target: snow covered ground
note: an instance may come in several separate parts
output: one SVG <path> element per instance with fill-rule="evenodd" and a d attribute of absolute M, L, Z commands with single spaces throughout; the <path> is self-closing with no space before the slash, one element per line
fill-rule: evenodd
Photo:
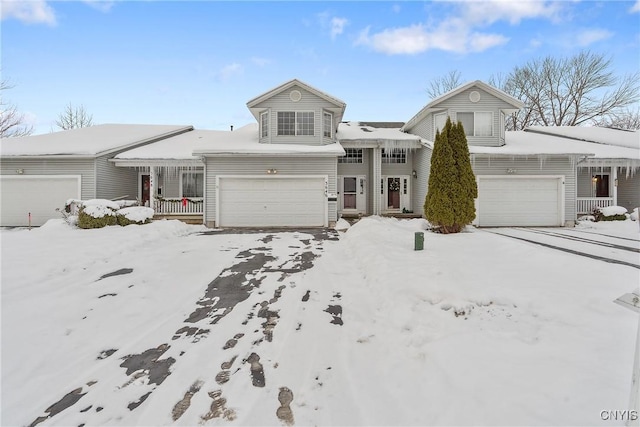
<path fill-rule="evenodd" d="M 590 223 L 575 229 L 545 229 L 554 233 L 581 237 L 573 239 L 521 230 L 474 230 L 454 235 L 425 234 L 425 251 L 413 251 L 414 232 L 426 228 L 423 220 L 398 220 L 373 217 L 363 219 L 345 232 L 301 231 L 228 234 L 174 221 L 91 230 L 75 229 L 55 220 L 36 230 L 1 230 L 2 338 L 2 425 L 502 425 L 618 425 L 622 422 L 601 421 L 601 410 L 627 410 L 638 315 L 611 302 L 638 287 L 640 269 L 550 248 L 559 245 L 640 266 L 638 222 Z M 514 238 L 525 235 L 548 246 Z M 612 249 L 592 241 L 615 245 Z"/>

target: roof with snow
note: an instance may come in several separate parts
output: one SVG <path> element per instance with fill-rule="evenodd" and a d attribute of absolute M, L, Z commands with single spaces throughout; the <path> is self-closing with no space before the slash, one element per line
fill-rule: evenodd
<path fill-rule="evenodd" d="M 559 136 L 527 131 L 506 131 L 505 136 L 505 145 L 497 147 L 475 146 L 470 144 L 469 148 L 470 154 L 475 154 L 497 156 L 543 156 L 564 155 L 586 157 L 597 160 L 619 160 L 625 163 L 640 166 L 640 150 L 623 146 L 590 142 Z"/>
<path fill-rule="evenodd" d="M 115 151 L 132 147 L 192 130 L 193 126 L 159 125 L 111 124 L 103 124 L 89 127 L 56 132 L 46 134 L 2 139 L 0 143 L 0 157 L 5 158 L 17 157 L 46 156 L 96 157 Z"/>
<path fill-rule="evenodd" d="M 403 130 L 411 129 L 414 125 L 425 117 L 429 113 L 441 103 L 472 87 L 477 87 L 482 90 L 491 94 L 496 97 L 513 106 L 513 110 L 519 110 L 524 106 L 523 102 L 501 90 L 485 83 L 479 80 L 475 80 L 460 86 L 432 100 L 427 104 L 402 127 Z"/>
<path fill-rule="evenodd" d="M 174 161 L 194 161 L 208 155 L 295 155 L 340 156 L 344 155 L 344 150 L 339 144 L 319 145 L 289 144 L 274 144 L 260 143 L 258 137 L 258 123 L 252 123 L 232 131 L 206 130 L 196 130 L 124 152 L 115 156 L 116 163 L 130 163 L 139 162 L 143 164 L 149 162 L 163 160 Z"/>
<path fill-rule="evenodd" d="M 416 135 L 402 132 L 399 127 L 375 127 L 368 123 L 356 122 L 343 122 L 338 125 L 336 136 L 340 142 L 358 141 L 381 142 L 389 141 L 394 142 L 403 141 L 421 143 L 423 139 Z"/>
<path fill-rule="evenodd" d="M 619 146 L 633 148 L 640 151 L 640 131 L 632 131 L 619 129 L 600 127 L 557 126 L 530 126 L 525 129 L 526 132 L 531 132 L 549 135 L 555 135 L 577 140 L 609 145 Z"/>

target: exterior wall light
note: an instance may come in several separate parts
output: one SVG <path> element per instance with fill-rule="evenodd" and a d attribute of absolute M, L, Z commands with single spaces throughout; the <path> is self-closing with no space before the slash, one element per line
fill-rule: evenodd
<path fill-rule="evenodd" d="M 417 171 L 415 170 L 412 171 L 412 176 L 413 178 L 417 178 Z"/>
<path fill-rule="evenodd" d="M 507 174 L 514 174 L 518 171 L 516 169 L 508 168 L 506 171 Z"/>
<path fill-rule="evenodd" d="M 24 174 L 24 169 L 20 168 L 22 169 L 16 169 L 16 173 L 22 175 L 20 174 Z"/>
<path fill-rule="evenodd" d="M 278 173 L 277 169 L 267 169 L 267 174 L 276 174 Z"/>

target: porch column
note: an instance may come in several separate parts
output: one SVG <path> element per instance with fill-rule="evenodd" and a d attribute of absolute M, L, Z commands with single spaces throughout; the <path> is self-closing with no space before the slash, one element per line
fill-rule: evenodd
<path fill-rule="evenodd" d="M 618 205 L 617 201 L 618 175 L 617 167 L 612 165 L 611 170 L 611 176 L 613 181 L 611 185 L 613 186 L 612 194 L 613 198 L 613 205 L 616 206 Z"/>
<path fill-rule="evenodd" d="M 379 146 L 373 149 L 372 163 L 373 161 L 373 172 L 372 176 L 373 182 L 373 215 L 381 215 L 381 169 L 382 159 L 381 152 L 382 150 Z"/>
<path fill-rule="evenodd" d="M 155 209 L 155 198 L 157 183 L 157 171 L 156 167 L 151 166 L 153 167 L 150 167 L 150 176 L 149 203 L 149 207 L 153 209 Z"/>

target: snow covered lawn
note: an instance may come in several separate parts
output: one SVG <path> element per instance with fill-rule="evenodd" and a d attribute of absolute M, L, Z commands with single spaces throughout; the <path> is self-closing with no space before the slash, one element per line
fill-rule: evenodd
<path fill-rule="evenodd" d="M 361 220 L 337 239 L 334 233 L 316 230 L 231 234 L 173 221 L 157 221 L 147 225 L 80 230 L 54 220 L 35 230 L 1 230 L 2 338 L 2 425 L 284 425 L 616 425 L 601 420 L 601 410 L 627 410 L 638 315 L 611 302 L 638 287 L 639 268 L 597 260 L 481 230 L 452 235 L 425 234 L 425 251 L 413 251 L 413 233 L 426 227 L 423 220 L 403 221 L 373 217 Z M 636 221 L 589 224 L 578 230 L 590 238 L 638 249 L 640 240 Z M 571 239 L 571 250 L 589 246 L 590 242 Z M 640 254 L 624 253 L 625 260 L 640 264 Z M 598 254 L 617 258 L 619 252 L 600 249 Z M 574 230 L 554 229 L 558 232 L 573 235 Z"/>

